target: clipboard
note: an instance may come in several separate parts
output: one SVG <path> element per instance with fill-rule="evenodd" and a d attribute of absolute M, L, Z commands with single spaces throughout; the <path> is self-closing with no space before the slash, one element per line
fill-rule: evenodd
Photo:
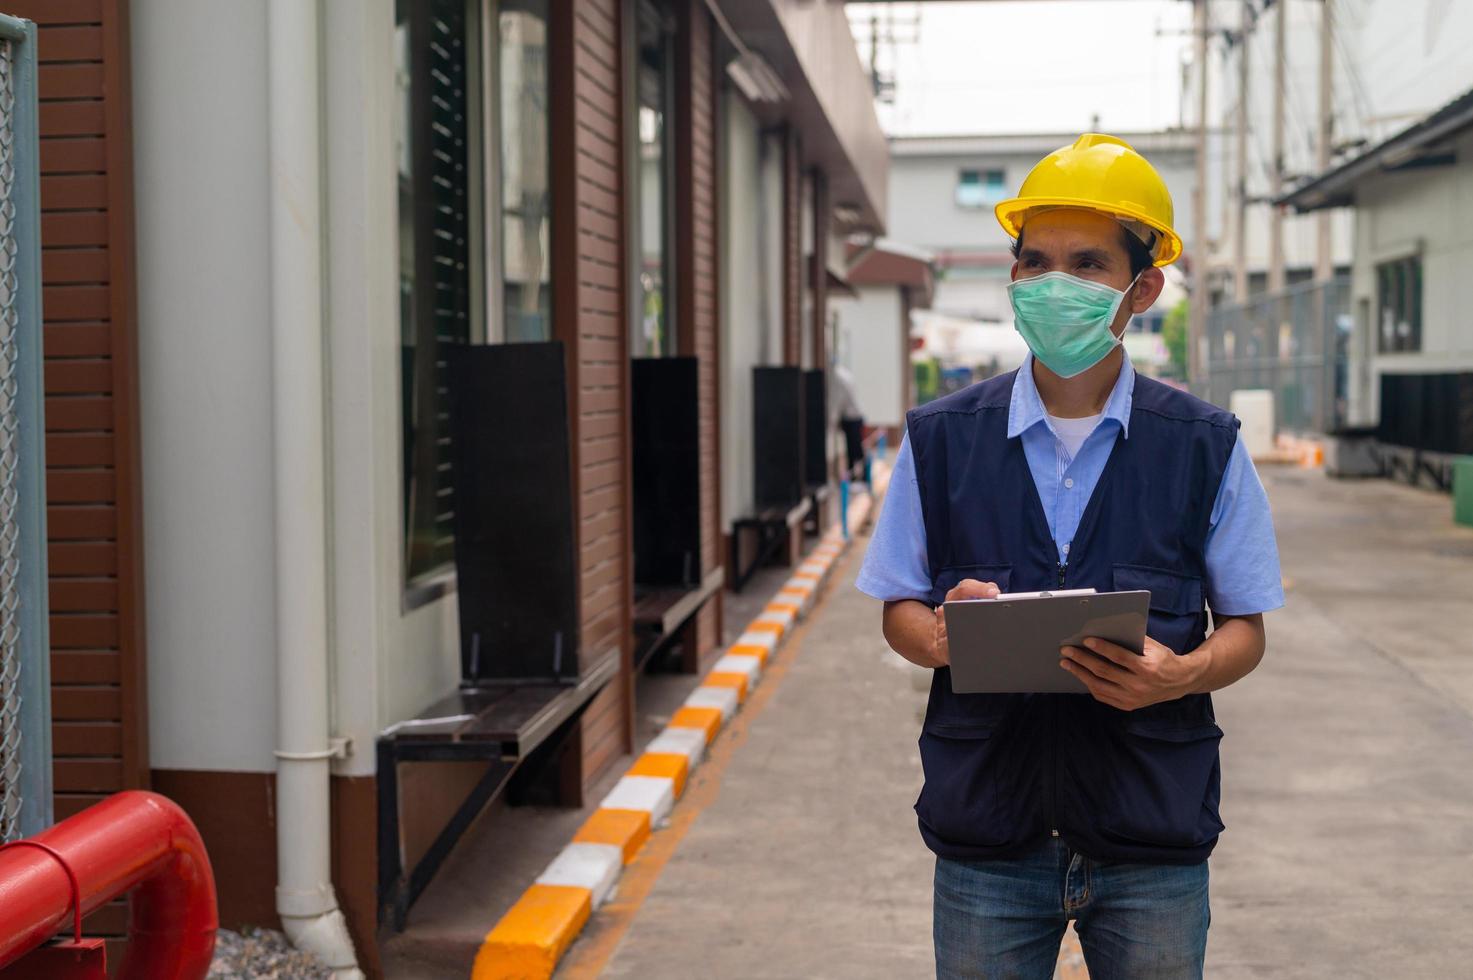
<path fill-rule="evenodd" d="M 947 602 L 943 605 L 951 663 L 950 676 L 953 693 L 1089 693 L 1084 684 L 1059 666 L 1061 646 L 1080 646 L 1084 638 L 1092 636 L 1108 640 L 1139 654 L 1144 648 L 1150 591 L 1098 592 L 1081 590 L 1050 593 L 1004 594 L 992 599 L 972 599 Z"/>

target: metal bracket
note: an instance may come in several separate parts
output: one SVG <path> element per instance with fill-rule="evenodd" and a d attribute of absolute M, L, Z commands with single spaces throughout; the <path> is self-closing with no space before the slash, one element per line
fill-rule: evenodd
<path fill-rule="evenodd" d="M 291 752 L 280 750 L 273 751 L 274 756 L 278 759 L 289 761 L 312 761 L 326 759 L 346 759 L 352 755 L 352 739 L 348 737 L 331 737 L 329 741 L 329 748 L 323 750 L 304 752 Z"/>

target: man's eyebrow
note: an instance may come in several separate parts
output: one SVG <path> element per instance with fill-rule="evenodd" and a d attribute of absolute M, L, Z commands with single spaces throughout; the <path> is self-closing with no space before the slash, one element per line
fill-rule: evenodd
<path fill-rule="evenodd" d="M 1071 253 L 1071 260 L 1076 263 L 1087 260 L 1092 260 L 1103 265 L 1113 264 L 1114 258 L 1107 250 L 1095 248 L 1084 248 Z"/>
<path fill-rule="evenodd" d="M 1043 252 L 1038 249 L 1025 246 L 1019 253 L 1017 257 L 1019 261 L 1028 260 L 1044 260 L 1046 257 Z"/>

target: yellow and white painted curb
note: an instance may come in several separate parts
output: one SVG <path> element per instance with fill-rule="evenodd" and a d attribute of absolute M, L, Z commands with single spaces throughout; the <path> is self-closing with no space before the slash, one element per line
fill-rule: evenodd
<path fill-rule="evenodd" d="M 623 867 L 632 862 L 649 835 L 664 823 L 693 771 L 704 758 L 707 747 L 761 679 L 766 663 L 801 619 L 809 613 L 835 562 L 850 545 L 837 526 L 832 527 L 768 604 L 727 649 L 659 735 L 651 741 L 568 844 L 485 937 L 473 967 L 472 980 L 528 980 L 551 977 L 561 957 L 595 911 L 612 894 Z M 865 493 L 850 501 L 849 528 L 862 528 L 871 515 L 873 497 Z"/>

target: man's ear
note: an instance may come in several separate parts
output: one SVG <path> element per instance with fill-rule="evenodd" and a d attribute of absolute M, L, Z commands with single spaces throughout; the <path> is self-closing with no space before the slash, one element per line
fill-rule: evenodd
<path fill-rule="evenodd" d="M 1010 268 L 1010 280 L 1015 281 L 1017 278 L 1018 261 L 1015 259 Z"/>
<path fill-rule="evenodd" d="M 1130 308 L 1133 314 L 1144 313 L 1155 303 L 1164 288 L 1165 282 L 1164 274 L 1160 268 L 1154 266 L 1142 271 L 1131 296 Z"/>

